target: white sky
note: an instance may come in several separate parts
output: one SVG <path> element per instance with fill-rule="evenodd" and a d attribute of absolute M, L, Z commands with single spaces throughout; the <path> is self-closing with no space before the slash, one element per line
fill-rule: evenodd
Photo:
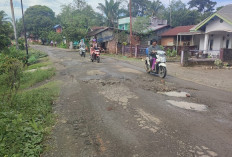
<path fill-rule="evenodd" d="M 56 15 L 60 13 L 60 6 L 63 4 L 68 4 L 72 2 L 74 0 L 23 0 L 24 8 L 24 12 L 29 6 L 38 5 L 45 5 L 52 9 L 56 14 Z M 7 15 L 11 17 L 10 2 L 10 0 L 0 0 L 0 10 L 4 10 L 7 14 Z M 16 18 L 20 18 L 21 16 L 21 11 L 20 7 L 21 3 L 20 4 L 21 0 L 13 0 L 15 10 L 15 14 Z M 88 4 L 89 4 L 97 11 L 99 11 L 95 8 L 98 6 L 98 3 L 103 3 L 106 1 L 104 0 L 86 0 Z M 218 2 L 218 5 L 216 6 L 220 6 L 232 3 L 232 0 L 214 0 Z M 169 4 L 169 0 L 161 0 L 161 2 L 167 6 Z M 186 3 L 190 0 L 183 0 L 181 1 Z M 129 0 L 124 0 L 127 1 Z M 133 0 L 132 1 L 133 3 Z"/>

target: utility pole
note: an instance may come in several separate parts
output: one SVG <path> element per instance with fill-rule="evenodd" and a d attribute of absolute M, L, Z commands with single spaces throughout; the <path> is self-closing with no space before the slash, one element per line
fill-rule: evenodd
<path fill-rule="evenodd" d="M 22 14 L 23 26 L 24 30 L 25 44 L 26 48 L 27 60 L 27 64 L 28 62 L 28 57 L 29 59 L 28 51 L 28 47 L 26 33 L 26 29 L 24 19 L 23 7 L 23 3 L 22 0 L 21 0 L 21 4 Z"/>
<path fill-rule="evenodd" d="M 170 13 L 170 27 L 172 24 L 172 15 L 171 4 L 171 0 L 169 0 Z"/>
<path fill-rule="evenodd" d="M 131 6 L 131 0 L 130 0 L 129 4 L 130 2 L 129 6 L 130 18 L 130 54 L 132 58 L 132 19 Z"/>
<path fill-rule="evenodd" d="M 16 28 L 15 19 L 14 11 L 13 2 L 14 1 L 10 0 L 11 10 L 12 15 L 12 19 L 14 31 L 15 40 L 16 44 L 16 48 L 18 49 L 19 48 L 18 45 L 18 41 Z"/>

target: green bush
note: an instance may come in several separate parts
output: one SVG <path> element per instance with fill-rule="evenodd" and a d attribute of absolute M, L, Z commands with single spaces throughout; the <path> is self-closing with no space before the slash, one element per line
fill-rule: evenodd
<path fill-rule="evenodd" d="M 1 88 L 0 92 L 0 96 L 3 100 L 8 99 L 6 100 L 11 101 L 13 96 L 16 94 L 19 88 L 22 74 L 22 63 L 18 60 L 14 58 L 11 58 L 7 56 L 1 55 L 0 58 L 0 84 Z"/>
<path fill-rule="evenodd" d="M 19 49 L 21 50 L 25 50 L 25 42 L 24 38 L 19 38 L 18 41 Z"/>
<path fill-rule="evenodd" d="M 31 56 L 30 57 L 28 60 L 29 65 L 35 64 L 36 63 L 38 59 L 33 55 Z"/>
<path fill-rule="evenodd" d="M 214 63 L 216 66 L 221 67 L 223 66 L 223 62 L 219 59 L 216 59 Z"/>
<path fill-rule="evenodd" d="M 63 42 L 61 45 L 60 43 L 57 47 L 61 48 L 65 48 L 65 49 L 69 47 L 65 44 Z"/>

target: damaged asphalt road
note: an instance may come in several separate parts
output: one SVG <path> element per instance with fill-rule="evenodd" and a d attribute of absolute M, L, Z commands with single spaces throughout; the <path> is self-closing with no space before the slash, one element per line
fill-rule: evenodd
<path fill-rule="evenodd" d="M 230 157 L 232 153 L 232 102 L 231 93 L 196 84 L 169 76 L 163 80 L 160 78 L 146 74 L 143 68 L 110 58 L 102 56 L 101 63 L 94 63 L 90 62 L 89 57 L 81 58 L 77 52 L 55 48 L 40 46 L 31 46 L 34 48 L 47 52 L 54 63 L 57 70 L 57 74 L 55 79 L 62 81 L 63 83 L 59 99 L 54 106 L 54 111 L 58 116 L 57 123 L 53 130 L 50 140 L 47 141 L 48 149 L 42 156 L 45 157 L 173 157 L 177 156 L 190 157 L 213 157 L 217 156 Z"/>

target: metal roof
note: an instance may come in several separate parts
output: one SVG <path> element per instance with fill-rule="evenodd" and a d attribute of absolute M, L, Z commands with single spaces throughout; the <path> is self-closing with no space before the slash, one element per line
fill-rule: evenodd
<path fill-rule="evenodd" d="M 189 33 L 191 28 L 195 27 L 193 26 L 195 25 L 191 25 L 187 26 L 179 26 L 174 28 L 167 31 L 160 35 L 163 36 L 176 36 L 181 33 Z"/>
<path fill-rule="evenodd" d="M 230 5 L 227 5 L 212 15 L 201 22 L 197 25 L 195 26 L 191 29 L 189 30 L 192 32 L 197 31 L 206 24 L 212 19 L 216 16 L 221 19 L 227 22 L 227 23 L 232 25 L 232 4 L 228 4 Z"/>

